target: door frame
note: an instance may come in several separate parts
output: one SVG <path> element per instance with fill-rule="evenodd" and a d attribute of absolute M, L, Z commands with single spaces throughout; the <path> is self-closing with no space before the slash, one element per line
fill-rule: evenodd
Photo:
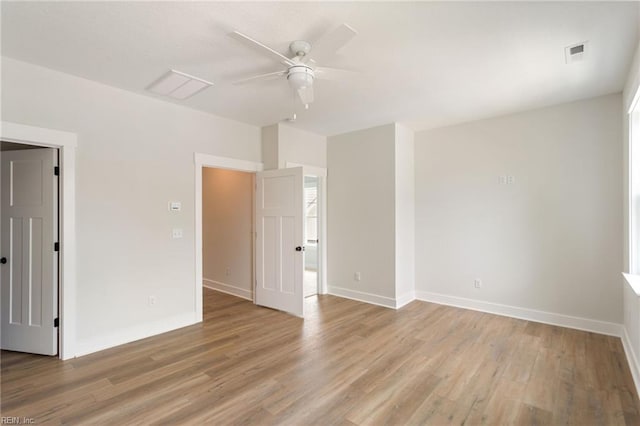
<path fill-rule="evenodd" d="M 259 172 L 263 170 L 263 163 L 217 156 L 201 153 L 194 153 L 195 173 L 195 281 L 195 316 L 196 322 L 202 322 L 203 318 L 203 268 L 202 245 L 202 178 L 203 168 L 206 167 L 254 173 Z M 253 296 L 255 302 L 255 290 Z"/>
<path fill-rule="evenodd" d="M 302 167 L 304 176 L 314 176 L 318 178 L 318 208 L 320 213 L 320 217 L 318 223 L 319 228 L 318 231 L 319 236 L 318 251 L 318 294 L 328 294 L 327 277 L 327 211 L 327 169 L 325 168 L 286 161 L 285 168 Z"/>
<path fill-rule="evenodd" d="M 77 134 L 68 132 L 26 125 L 4 121 L 0 121 L 0 138 L 4 141 L 59 149 L 60 182 L 59 187 L 59 238 L 60 242 L 59 279 L 59 291 L 58 295 L 59 315 L 58 358 L 65 360 L 75 357 L 76 343 L 76 243 L 75 214 L 75 170 L 77 139 Z"/>

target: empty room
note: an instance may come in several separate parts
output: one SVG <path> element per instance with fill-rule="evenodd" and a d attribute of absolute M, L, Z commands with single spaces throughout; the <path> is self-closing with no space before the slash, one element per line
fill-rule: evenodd
<path fill-rule="evenodd" d="M 0 424 L 493 425 L 640 425 L 640 2 L 436 2 L 2 1 L 0 5 L 1 44 L 0 129 Z"/>

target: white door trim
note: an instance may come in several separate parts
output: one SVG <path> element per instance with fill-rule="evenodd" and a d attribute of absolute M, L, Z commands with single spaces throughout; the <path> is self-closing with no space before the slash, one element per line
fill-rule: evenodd
<path fill-rule="evenodd" d="M 203 302 L 202 298 L 203 276 L 202 243 L 202 171 L 203 167 L 209 167 L 255 173 L 263 170 L 263 164 L 260 162 L 256 162 L 216 156 L 200 153 L 194 153 L 195 173 L 195 279 L 195 317 L 197 322 L 202 322 L 203 318 Z"/>
<path fill-rule="evenodd" d="M 309 175 L 314 176 L 325 178 L 327 177 L 327 169 L 325 168 L 304 164 L 300 163 L 290 162 L 286 161 L 285 164 L 285 168 L 303 167 L 305 175 Z"/>
<path fill-rule="evenodd" d="M 319 197 L 318 201 L 321 214 L 319 225 L 319 230 L 320 240 L 318 254 L 319 290 L 319 294 L 328 294 L 327 277 L 327 249 L 328 245 L 327 232 L 327 169 L 320 167 L 296 163 L 287 161 L 284 165 L 288 168 L 297 167 L 303 167 L 304 175 L 318 176 Z"/>
<path fill-rule="evenodd" d="M 73 133 L 3 121 L 0 124 L 0 139 L 9 142 L 21 143 L 60 149 L 60 175 L 60 263 L 59 304 L 60 314 L 59 337 L 59 359 L 69 359 L 75 357 L 76 352 L 76 243 L 75 220 L 75 152 L 77 145 L 77 135 Z"/>

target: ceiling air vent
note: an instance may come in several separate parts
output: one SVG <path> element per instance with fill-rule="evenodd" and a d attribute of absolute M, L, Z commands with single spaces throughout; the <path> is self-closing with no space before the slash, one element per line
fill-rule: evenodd
<path fill-rule="evenodd" d="M 169 96 L 178 99 L 185 99 L 213 85 L 213 83 L 176 70 L 170 70 L 146 88 L 150 91 L 160 95 Z"/>
<path fill-rule="evenodd" d="M 586 56 L 588 48 L 588 42 L 585 41 L 574 45 L 569 46 L 565 48 L 565 59 L 567 64 L 576 62 L 580 62 L 584 60 Z"/>

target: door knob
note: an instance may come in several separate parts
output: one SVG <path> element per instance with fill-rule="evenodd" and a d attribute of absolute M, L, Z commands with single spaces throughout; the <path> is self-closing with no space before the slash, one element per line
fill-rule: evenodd
<path fill-rule="evenodd" d="M 301 252 L 299 251 L 303 251 L 305 250 L 304 246 L 297 246 L 295 249 L 295 250 Z"/>
<path fill-rule="evenodd" d="M 7 259 L 6 257 L 2 257 L 1 259 L 0 257 L 0 264 L 5 264 L 7 263 Z"/>

